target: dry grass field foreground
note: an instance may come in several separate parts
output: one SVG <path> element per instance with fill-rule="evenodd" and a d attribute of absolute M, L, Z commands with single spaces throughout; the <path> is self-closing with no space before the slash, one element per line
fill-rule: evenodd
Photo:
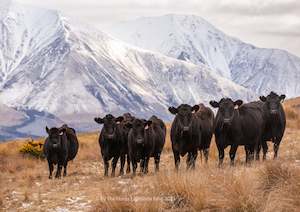
<path fill-rule="evenodd" d="M 198 157 L 195 171 L 186 171 L 185 159 L 181 161 L 180 169 L 178 173 L 174 170 L 174 162 L 168 134 L 166 145 L 161 158 L 161 168 L 159 173 L 155 174 L 152 159 L 148 175 L 144 176 L 139 175 L 133 178 L 129 174 L 121 177 L 103 178 L 103 165 L 98 144 L 98 133 L 83 134 L 79 135 L 80 147 L 77 158 L 69 164 L 67 178 L 49 180 L 47 162 L 22 156 L 18 151 L 25 141 L 13 141 L 0 144 L 0 210 L 7 211 L 166 211 L 278 211 L 300 211 L 300 127 L 299 108 L 296 103 L 300 101 L 292 104 L 289 102 L 285 104 L 288 118 L 288 126 L 280 150 L 278 160 L 272 160 L 272 147 L 269 143 L 268 161 L 264 162 L 254 162 L 250 165 L 244 165 L 244 149 L 240 147 L 237 155 L 235 167 L 230 167 L 228 153 L 223 168 L 217 168 L 217 150 L 213 140 L 210 152 L 209 162 L 207 165 Z"/>

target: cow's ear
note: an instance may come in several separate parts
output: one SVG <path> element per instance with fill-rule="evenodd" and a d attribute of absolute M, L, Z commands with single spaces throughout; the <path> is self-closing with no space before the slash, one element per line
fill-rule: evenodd
<path fill-rule="evenodd" d="M 146 121 L 144 126 L 145 130 L 149 129 L 149 128 L 152 123 L 152 122 L 153 121 L 149 120 L 147 121 Z"/>
<path fill-rule="evenodd" d="M 283 101 L 286 97 L 286 95 L 282 94 L 284 95 L 280 95 L 279 99 L 283 102 Z"/>
<path fill-rule="evenodd" d="M 122 122 L 124 119 L 124 117 L 122 116 L 120 116 L 116 118 L 116 122 Z"/>
<path fill-rule="evenodd" d="M 59 134 L 62 135 L 64 135 L 62 134 L 66 132 L 66 128 L 62 128 L 59 130 Z"/>
<path fill-rule="evenodd" d="M 146 126 L 150 126 L 152 123 L 152 121 L 151 120 L 147 120 L 145 124 Z"/>
<path fill-rule="evenodd" d="M 192 111 L 197 112 L 199 109 L 200 108 L 199 105 L 195 105 L 192 107 Z"/>
<path fill-rule="evenodd" d="M 212 107 L 214 108 L 218 108 L 219 107 L 219 103 L 215 101 L 211 101 L 209 102 Z"/>
<path fill-rule="evenodd" d="M 103 124 L 104 122 L 105 121 L 101 118 L 99 117 L 95 117 L 97 118 L 94 118 L 94 121 L 99 124 Z"/>
<path fill-rule="evenodd" d="M 267 101 L 266 100 L 266 97 L 264 96 L 260 96 L 259 99 L 263 102 Z"/>
<path fill-rule="evenodd" d="M 171 114 L 176 115 L 178 113 L 178 109 L 174 107 L 169 107 L 168 109 Z"/>
<path fill-rule="evenodd" d="M 235 106 L 241 106 L 243 103 L 243 101 L 241 100 L 236 100 L 234 103 Z"/>
<path fill-rule="evenodd" d="M 47 133 L 49 134 L 50 132 L 49 128 L 46 126 L 45 128 Z"/>

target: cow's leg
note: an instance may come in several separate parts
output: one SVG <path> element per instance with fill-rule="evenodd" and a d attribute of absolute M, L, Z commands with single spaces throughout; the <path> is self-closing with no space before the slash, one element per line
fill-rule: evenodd
<path fill-rule="evenodd" d="M 119 158 L 119 154 L 118 156 L 115 156 L 112 161 L 112 171 L 111 176 L 114 177 L 115 175 L 115 169 Z"/>
<path fill-rule="evenodd" d="M 130 173 L 130 158 L 128 154 L 127 155 L 127 166 L 126 173 Z"/>
<path fill-rule="evenodd" d="M 245 145 L 246 157 L 246 163 L 250 163 L 253 159 L 254 161 L 254 152 L 255 146 L 253 145 Z"/>
<path fill-rule="evenodd" d="M 155 159 L 155 172 L 158 172 L 159 170 L 160 157 L 160 153 L 156 153 L 158 154 L 155 154 L 154 161 Z"/>
<path fill-rule="evenodd" d="M 190 169 L 191 165 L 192 158 L 191 160 L 192 156 L 192 153 L 190 152 L 189 151 L 187 157 L 186 161 L 187 169 L 186 167 L 187 170 Z"/>
<path fill-rule="evenodd" d="M 135 159 L 131 159 L 132 166 L 133 170 L 133 176 L 135 176 L 136 175 L 137 163 Z"/>
<path fill-rule="evenodd" d="M 147 174 L 148 172 L 148 165 L 150 157 L 148 155 L 146 158 L 145 156 L 144 165 L 144 174 Z"/>
<path fill-rule="evenodd" d="M 143 173 L 144 171 L 145 166 L 144 168 L 145 160 L 144 158 L 140 160 L 140 173 Z"/>
<path fill-rule="evenodd" d="M 231 162 L 231 166 L 235 165 L 234 164 L 234 161 L 236 153 L 238 146 L 239 145 L 234 144 L 232 145 L 231 146 L 229 153 L 230 158 Z"/>
<path fill-rule="evenodd" d="M 60 178 L 61 176 L 62 164 L 63 163 L 59 162 L 58 161 L 56 174 L 55 178 Z"/>
<path fill-rule="evenodd" d="M 103 161 L 104 159 L 104 176 L 108 176 L 109 162 L 108 158 L 104 158 Z"/>
<path fill-rule="evenodd" d="M 258 162 L 260 159 L 260 153 L 262 144 L 261 146 L 261 142 L 262 143 L 261 141 L 258 145 L 257 143 L 256 150 L 256 157 L 255 157 Z"/>
<path fill-rule="evenodd" d="M 191 168 L 194 169 L 195 169 L 195 165 L 198 153 L 197 149 L 196 152 L 195 150 L 192 154 L 191 161 Z"/>
<path fill-rule="evenodd" d="M 219 146 L 218 144 L 217 149 L 218 147 L 219 157 L 219 166 L 220 168 L 223 163 L 224 157 L 224 147 L 223 146 Z"/>
<path fill-rule="evenodd" d="M 246 156 L 246 165 L 249 161 L 250 151 L 249 146 L 245 145 L 244 147 Z"/>
<path fill-rule="evenodd" d="M 63 176 L 65 177 L 67 174 L 67 168 L 68 162 L 67 160 L 64 164 L 64 171 Z"/>
<path fill-rule="evenodd" d="M 54 167 L 52 162 L 49 160 L 48 159 L 49 173 L 49 179 L 52 179 L 52 175 Z"/>
<path fill-rule="evenodd" d="M 267 141 L 263 141 L 262 143 L 263 155 L 263 160 L 266 160 L 266 155 L 268 151 L 268 148 Z"/>
<path fill-rule="evenodd" d="M 124 167 L 126 158 L 125 155 L 121 155 L 120 160 L 121 165 L 120 166 L 120 176 L 123 175 L 124 175 Z"/>
<path fill-rule="evenodd" d="M 205 163 L 207 164 L 208 163 L 209 149 L 210 148 L 205 148 L 203 151 L 205 159 Z"/>
<path fill-rule="evenodd" d="M 274 159 L 276 159 L 278 155 L 279 145 L 280 147 L 280 141 L 277 140 L 279 139 L 275 139 L 274 146 L 273 145 L 274 153 Z"/>
<path fill-rule="evenodd" d="M 180 156 L 179 152 L 175 151 L 173 151 L 175 166 L 176 170 L 178 170 L 180 162 Z"/>

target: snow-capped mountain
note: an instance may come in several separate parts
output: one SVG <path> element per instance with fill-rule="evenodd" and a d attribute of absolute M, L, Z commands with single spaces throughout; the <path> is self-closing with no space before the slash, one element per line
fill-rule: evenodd
<path fill-rule="evenodd" d="M 1 2 L 0 37 L 0 102 L 10 107 L 15 111 L 23 111 L 23 116 L 29 117 L 33 114 L 42 113 L 34 117 L 51 117 L 53 125 L 62 121 L 82 129 L 94 129 L 99 126 L 92 122 L 95 114 L 103 116 L 107 113 L 120 114 L 127 111 L 139 116 L 147 117 L 151 114 L 155 114 L 167 119 L 171 118 L 166 108 L 170 105 L 177 105 L 183 103 L 188 103 L 192 104 L 228 96 L 235 98 L 249 99 L 253 97 L 253 93 L 241 86 L 215 73 L 207 65 L 191 63 L 165 56 L 159 53 L 143 50 L 129 45 L 119 40 L 112 38 L 103 32 L 73 24 L 60 15 L 57 11 L 25 6 L 8 0 L 5 4 Z M 39 135 L 48 119 L 41 118 L 43 122 L 29 126 L 26 121 L 21 123 L 23 132 Z"/>
<path fill-rule="evenodd" d="M 283 50 L 258 48 L 225 34 L 200 17 L 192 15 L 177 15 L 171 14 L 165 16 L 141 18 L 133 21 L 122 22 L 107 29 L 113 36 L 131 44 L 147 49 L 159 52 L 171 57 L 189 61 L 195 64 L 204 64 L 210 67 L 214 72 L 243 86 L 250 89 L 257 94 L 266 94 L 272 90 L 285 94 L 289 97 L 300 96 L 300 58 L 289 53 Z"/>

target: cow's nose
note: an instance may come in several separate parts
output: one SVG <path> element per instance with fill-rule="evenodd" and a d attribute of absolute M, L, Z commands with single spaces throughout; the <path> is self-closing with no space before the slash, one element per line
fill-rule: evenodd
<path fill-rule="evenodd" d="M 144 143 L 143 142 L 143 140 L 144 139 L 141 138 L 137 139 L 137 143 L 140 144 Z"/>
<path fill-rule="evenodd" d="M 224 118 L 224 123 L 229 123 L 230 122 L 230 118 Z"/>
<path fill-rule="evenodd" d="M 272 114 L 276 114 L 277 112 L 277 110 L 273 109 L 269 112 Z"/>
<path fill-rule="evenodd" d="M 189 127 L 188 126 L 184 126 L 183 129 L 184 132 L 189 131 Z"/>
<path fill-rule="evenodd" d="M 110 139 L 112 139 L 114 136 L 114 134 L 109 134 L 106 136 Z"/>

